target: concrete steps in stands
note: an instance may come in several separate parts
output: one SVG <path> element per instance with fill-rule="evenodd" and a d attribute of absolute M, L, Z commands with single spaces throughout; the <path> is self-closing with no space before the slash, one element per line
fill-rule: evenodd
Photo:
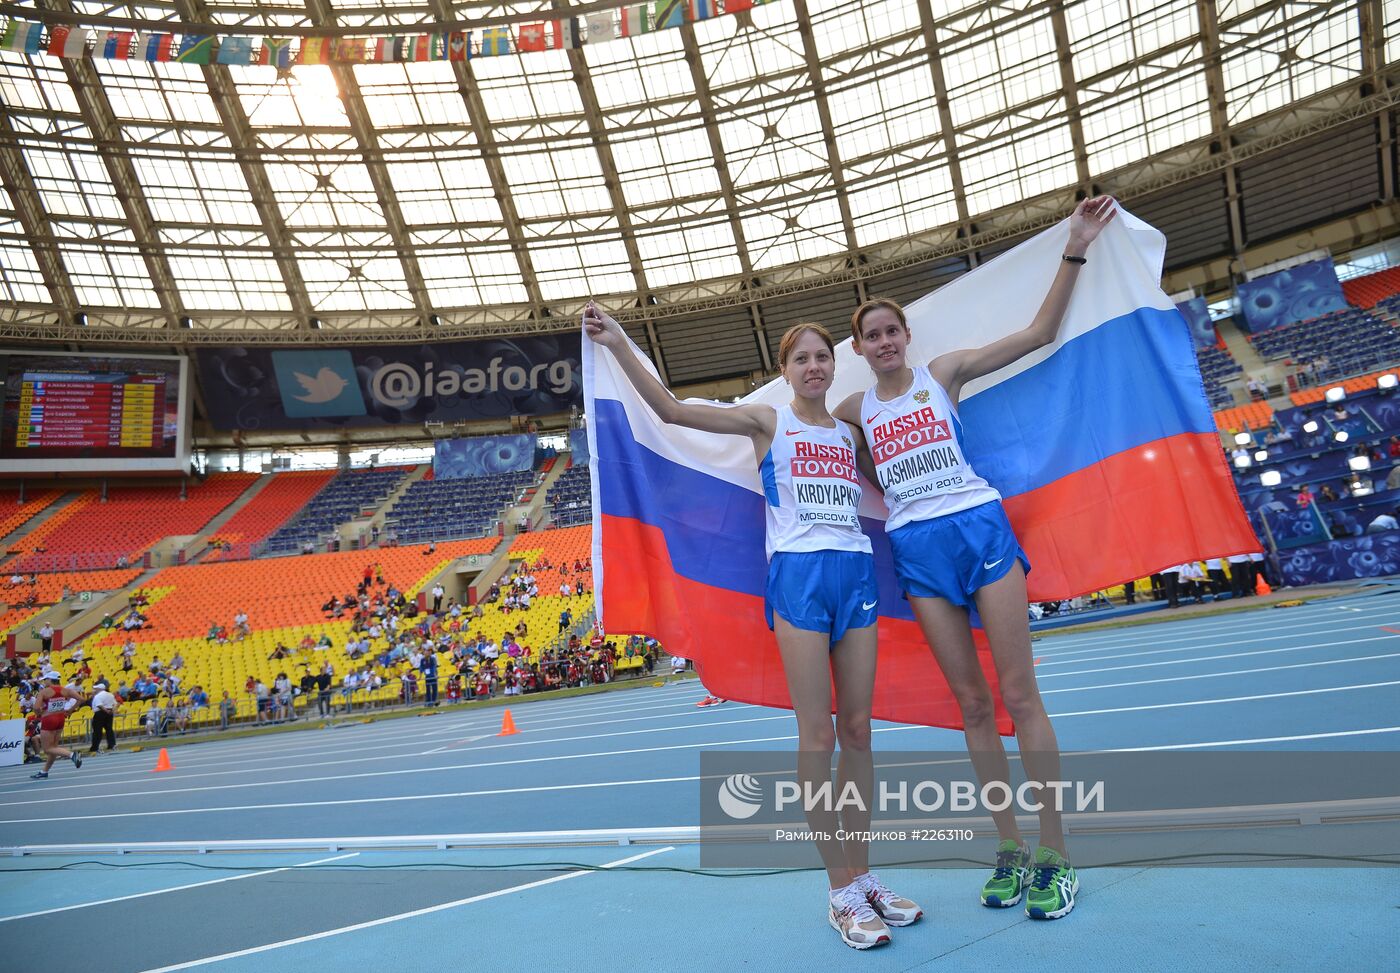
<path fill-rule="evenodd" d="M 195 563 L 209 552 L 208 543 L 231 518 L 250 503 L 257 495 L 271 483 L 272 475 L 263 475 L 254 480 L 244 492 L 219 514 L 214 517 L 202 530 L 183 546 L 187 563 Z"/>
<path fill-rule="evenodd" d="M 342 549 L 347 549 L 350 543 L 363 535 L 367 537 L 372 529 L 377 528 L 380 533 L 380 543 L 382 544 L 386 516 L 393 506 L 407 491 L 412 483 L 422 480 L 432 468 L 430 464 L 420 464 L 403 479 L 399 484 L 369 516 L 354 519 L 338 528 Z"/>

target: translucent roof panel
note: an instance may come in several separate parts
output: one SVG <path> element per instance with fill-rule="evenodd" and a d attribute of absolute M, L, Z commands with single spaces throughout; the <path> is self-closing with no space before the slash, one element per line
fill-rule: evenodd
<path fill-rule="evenodd" d="M 1234 125 L 1334 86 L 1356 80 L 1362 67 L 1357 12 L 1351 4 L 1318 5 L 1286 4 L 1238 20 L 1220 34 L 1229 121 Z"/>
<path fill-rule="evenodd" d="M 378 325 L 437 312 L 448 322 L 538 323 L 596 293 L 624 307 L 650 295 L 665 309 L 771 284 L 816 286 L 836 268 L 914 257 L 933 240 L 952 240 L 961 215 L 980 227 L 1015 228 L 1063 203 L 1086 159 L 1090 178 L 1124 193 L 1172 179 L 1213 135 L 1198 0 L 862 0 L 806 0 L 804 25 L 794 3 L 780 0 L 683 26 L 554 50 L 452 61 L 271 68 L 0 54 L 0 301 L 43 309 L 71 292 L 88 308 L 158 309 L 267 333 L 285 327 L 290 312 L 332 314 L 338 329 L 370 314 Z M 1261 116 L 1297 107 L 1269 132 L 1359 99 L 1363 49 L 1358 1 L 1216 0 L 1226 121 L 1246 147 Z M 464 19 L 477 41 L 506 15 L 547 20 L 568 5 L 531 0 L 435 5 L 422 0 L 366 0 L 329 7 L 338 27 L 412 37 Z M 144 21 L 141 31 L 175 31 L 192 9 L 222 35 L 327 25 L 326 7 L 209 0 L 196 4 L 69 1 L 78 16 Z M 1400 59 L 1400 0 L 1378 0 L 1387 64 Z M 625 11 L 655 15 L 652 3 L 584 10 L 608 36 Z M 57 261 L 40 260 L 31 242 L 35 224 L 52 238 Z"/>

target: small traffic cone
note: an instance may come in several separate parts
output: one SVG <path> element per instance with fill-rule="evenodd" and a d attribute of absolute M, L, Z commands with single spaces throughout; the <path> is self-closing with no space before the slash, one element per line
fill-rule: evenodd
<path fill-rule="evenodd" d="M 505 736 L 514 735 L 519 732 L 516 727 L 510 711 L 508 707 L 504 712 L 501 731 L 496 736 Z"/>
<path fill-rule="evenodd" d="M 159 752 L 156 765 L 151 772 L 160 772 L 169 771 L 173 769 L 168 753 L 166 748 L 162 747 Z"/>
<path fill-rule="evenodd" d="M 1272 593 L 1272 589 L 1261 574 L 1257 577 L 1255 589 L 1257 595 L 1267 595 Z"/>

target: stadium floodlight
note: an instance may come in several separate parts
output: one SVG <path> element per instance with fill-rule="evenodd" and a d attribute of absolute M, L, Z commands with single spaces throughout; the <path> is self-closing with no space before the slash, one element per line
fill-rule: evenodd
<path fill-rule="evenodd" d="M 79 311 L 73 315 L 74 324 L 80 327 L 86 327 L 88 324 L 88 317 L 86 313 L 87 312 Z"/>
<path fill-rule="evenodd" d="M 1346 390 L 1341 386 L 1334 386 L 1326 390 L 1325 395 L 1325 400 L 1329 403 L 1334 403 L 1340 401 L 1346 397 Z"/>
<path fill-rule="evenodd" d="M 1260 474 L 1260 484 L 1266 487 L 1275 487 L 1280 485 L 1282 480 L 1282 475 L 1280 471 L 1274 470 L 1269 470 Z"/>
<path fill-rule="evenodd" d="M 1234 440 L 1236 445 L 1243 446 L 1250 444 L 1252 441 L 1252 435 L 1248 431 L 1236 433 Z"/>
<path fill-rule="evenodd" d="M 1303 432 L 1311 434 L 1318 431 L 1319 425 L 1316 420 L 1308 420 L 1302 427 Z"/>
<path fill-rule="evenodd" d="M 1262 449 L 1255 452 L 1254 457 L 1255 462 L 1261 463 L 1266 461 L 1269 455 L 1267 449 Z"/>
<path fill-rule="evenodd" d="M 441 316 L 435 313 L 429 316 L 429 324 L 434 327 L 439 327 L 443 325 L 443 320 Z"/>
<path fill-rule="evenodd" d="M 179 326 L 183 329 L 193 329 L 193 322 L 191 317 L 187 316 L 181 316 L 179 319 Z"/>
<path fill-rule="evenodd" d="M 1395 388 L 1400 381 L 1395 373 L 1387 373 L 1378 377 L 1377 382 L 1377 388 L 1382 390 Z"/>
<path fill-rule="evenodd" d="M 1344 443 L 1349 439 L 1349 434 L 1344 430 L 1340 430 L 1335 433 L 1334 439 L 1337 443 Z"/>
<path fill-rule="evenodd" d="M 1371 469 L 1371 461 L 1369 456 L 1355 456 L 1348 459 L 1348 464 L 1351 470 L 1356 471 L 1365 471 Z"/>
<path fill-rule="evenodd" d="M 317 317 L 312 317 L 308 319 L 309 328 L 313 330 L 320 330 L 322 326 L 321 320 Z"/>

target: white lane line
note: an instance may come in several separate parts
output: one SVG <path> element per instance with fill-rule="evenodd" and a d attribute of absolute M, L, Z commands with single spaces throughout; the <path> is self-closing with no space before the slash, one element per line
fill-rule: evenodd
<path fill-rule="evenodd" d="M 89 908 L 114 903 L 187 890 L 195 888 L 278 873 L 294 869 L 327 863 L 357 856 L 359 851 L 292 865 L 264 870 L 127 895 L 37 911 L 23 914 L 0 917 L 0 922 L 14 921 L 68 911 Z"/>
<path fill-rule="evenodd" d="M 179 816 L 208 813 L 298 809 L 303 808 L 348 806 L 431 800 L 441 800 L 592 789 L 616 787 L 692 782 L 700 780 L 699 776 L 672 777 L 528 786 L 439 793 L 399 795 L 380 797 L 273 803 L 113 813 L 29 819 L 10 822 L 16 824 L 62 822 L 162 816 Z"/>
<path fill-rule="evenodd" d="M 300 784 L 312 780 L 328 780 L 347 779 L 358 774 L 344 777 L 330 776 L 315 778 L 281 778 L 274 780 L 242 782 L 234 784 L 163 788 L 152 790 L 95 794 L 87 793 L 14 802 L 11 806 L 25 806 L 81 800 L 106 800 L 212 790 L 239 789 L 251 786 L 280 786 Z M 698 729 L 707 729 L 718 726 L 773 721 L 788 721 L 795 719 L 790 712 L 784 711 L 778 715 L 753 718 L 647 728 L 579 736 L 500 743 L 478 748 L 472 752 L 478 754 L 493 750 L 552 744 L 567 744 L 577 741 Z M 271 769 L 297 771 L 312 767 L 365 764 L 366 760 L 350 759 L 304 764 L 294 768 L 277 765 Z M 450 768 L 427 766 L 411 770 L 384 772 L 397 773 L 432 772 Z M 228 774 L 208 773 L 183 776 L 180 780 L 224 776 Z M 398 759 L 419 754 L 414 753 L 370 758 L 375 760 Z M 69 785 L 72 790 L 84 785 Z"/>
<path fill-rule="evenodd" d="M 1338 646 L 1349 646 L 1375 641 L 1389 641 L 1397 637 L 1392 635 L 1360 639 L 1351 639 L 1335 642 L 1313 643 L 1304 645 L 1218 654 L 1181 659 L 1169 660 L 1059 672 L 1042 673 L 1037 670 L 1037 683 L 1051 679 L 1066 678 L 1099 673 L 1168 666 L 1189 665 L 1217 660 L 1296 652 L 1302 652 Z"/>
<path fill-rule="evenodd" d="M 1180 708 L 1356 691 L 1400 685 L 1400 680 L 1274 693 L 1056 713 L 1049 714 L 1051 719 Z M 796 739 L 795 735 L 637 748 L 615 751 L 570 754 L 456 765 L 428 770 L 454 770 L 523 765 L 537 763 L 587 759 L 667 751 L 778 742 Z M 424 768 L 410 770 L 383 771 L 315 778 L 300 781 L 252 782 L 236 785 L 220 785 L 111 796 L 116 797 L 152 796 L 267 786 L 285 787 L 300 783 L 426 773 Z M 176 809 L 28 819 L 0 819 L 0 824 L 22 824 L 55 821 L 152 816 L 177 813 L 195 813 L 219 809 L 190 808 Z M 897 725 L 874 728 L 873 733 L 899 732 L 934 729 L 920 725 Z M 83 798 L 58 798 L 45 803 L 87 799 Z"/>
<path fill-rule="evenodd" d="M 1334 687 L 1330 687 L 1233 697 L 1143 705 L 1139 706 L 1109 708 L 1050 714 L 1051 719 L 1130 712 L 1134 712 L 1263 700 L 1372 689 L 1400 685 L 1400 680 Z"/>
<path fill-rule="evenodd" d="M 1093 661 L 1098 653 L 1118 651 L 1149 647 L 1170 648 L 1175 652 L 1197 647 L 1207 647 L 1236 642 L 1269 642 L 1275 639 L 1290 637 L 1308 631 L 1319 634 L 1341 631 L 1358 631 L 1382 627 L 1383 622 L 1400 619 L 1400 612 L 1385 612 L 1366 618 L 1349 617 L 1341 620 L 1335 616 L 1311 621 L 1297 621 L 1289 625 L 1263 627 L 1255 626 L 1237 631 L 1203 631 L 1185 638 L 1171 639 L 1159 639 L 1144 637 L 1123 641 L 1106 642 L 1089 647 L 1060 651 L 1052 651 L 1042 646 L 1037 652 L 1042 657 L 1068 663 L 1079 661 Z M 1349 624 L 1344 628 L 1335 627 L 1343 621 Z"/>
<path fill-rule="evenodd" d="M 1151 656 L 1169 655 L 1220 647 L 1220 643 L 1217 641 L 1175 648 L 1157 649 L 1145 649 L 1134 652 L 1122 652 L 1115 654 L 1082 659 L 1061 660 L 1045 659 L 1036 669 L 1099 663 L 1119 659 L 1138 659 Z M 1351 631 L 1374 631 L 1378 627 L 1373 624 L 1353 627 L 1333 628 L 1324 633 L 1313 633 L 1317 635 L 1328 635 Z M 1376 637 L 1358 638 L 1320 644 L 1339 645 L 1357 642 L 1373 641 Z M 1392 635 L 1379 638 L 1393 638 L 1398 636 Z M 1270 640 L 1258 640 L 1266 643 Z M 1251 642 L 1257 640 L 1245 640 Z"/>
<path fill-rule="evenodd" d="M 1228 740 L 1128 748 L 1101 752 L 1137 752 L 1183 750 L 1213 747 L 1220 747 L 1324 739 L 1394 733 L 1400 732 L 1400 726 L 1307 734 Z"/>
<path fill-rule="evenodd" d="M 407 912 L 294 938 L 144 971 L 144 973 L 168 973 L 323 939 L 451 909 L 592 874 L 595 870 L 578 870 L 560 875 Z M 607 863 L 599 867 L 603 869 L 611 869 L 674 850 L 672 845 Z"/>
<path fill-rule="evenodd" d="M 1313 662 L 1217 672 L 1084 686 L 1042 690 L 1042 696 L 1065 693 L 1149 685 L 1270 672 L 1400 658 L 1400 653 L 1386 653 L 1388 654 L 1349 658 L 1335 659 Z"/>
<path fill-rule="evenodd" d="M 1122 647 L 1139 642 L 1168 643 L 1219 634 L 1262 633 L 1287 629 L 1297 625 L 1325 623 L 1335 619 L 1335 615 L 1318 611 L 1304 614 L 1299 611 L 1267 614 L 1270 619 L 1277 619 L 1277 623 L 1259 622 L 1265 610 L 1261 609 L 1238 616 L 1231 616 L 1197 624 L 1182 621 L 1168 624 L 1175 631 L 1165 632 L 1157 625 L 1115 630 L 1072 639 L 1047 633 L 1043 635 L 1043 645 L 1049 650 L 1075 652 L 1107 647 Z M 1355 613 L 1374 618 L 1400 615 L 1400 606 L 1379 606 L 1372 610 L 1355 609 Z"/>
<path fill-rule="evenodd" d="M 699 722 L 690 722 L 662 727 L 645 727 L 638 729 L 622 729 L 612 734 L 588 734 L 497 743 L 475 749 L 475 753 L 512 748 L 608 738 L 612 736 L 626 736 L 718 727 L 745 722 L 764 722 L 774 720 L 791 720 L 793 714 L 785 710 L 774 717 L 754 717 L 747 720 L 707 720 L 706 715 L 700 715 Z M 452 750 L 452 744 L 424 753 L 416 750 L 362 758 L 358 755 L 341 760 L 320 760 L 314 763 L 302 763 L 291 766 L 289 760 L 279 760 L 264 767 L 246 767 L 240 770 L 215 770 L 200 774 L 181 773 L 177 780 L 188 781 L 202 778 L 240 776 L 262 770 L 277 771 L 308 770 L 314 767 L 338 767 L 347 764 L 363 764 L 378 760 L 398 760 Z M 142 797 L 149 794 L 175 794 L 191 788 L 158 788 L 158 790 L 121 792 L 117 791 L 87 792 L 52 798 L 37 797 L 23 801 L 0 801 L 0 808 L 17 808 L 23 806 L 89 799 L 109 799 L 127 797 Z M 65 784 L 28 793 L 62 791 L 90 791 L 94 788 L 107 786 L 113 781 L 97 781 L 97 783 Z M 258 781 L 258 785 L 297 784 L 309 778 L 288 777 L 275 780 Z M 247 784 L 212 785 L 195 790 L 216 790 L 243 787 Z M 484 734 L 475 739 L 489 739 L 498 734 Z M 418 768 L 424 771 L 438 770 L 438 767 L 428 766 Z M 308 780 L 335 780 L 332 776 Z M 130 781 L 132 777 L 123 775 L 123 780 Z"/>
<path fill-rule="evenodd" d="M 261 770 L 281 770 L 303 757 L 321 754 L 342 754 L 352 750 L 356 755 L 353 759 L 298 763 L 301 768 L 332 766 L 348 763 L 362 763 L 372 760 L 400 760 L 408 757 L 425 755 L 413 746 L 413 739 L 380 746 L 359 746 L 349 736 L 336 736 L 333 749 L 316 752 L 288 750 L 269 753 L 262 757 L 249 757 L 242 760 L 223 761 L 215 757 L 198 762 L 178 758 L 179 779 L 184 780 L 250 773 Z M 89 790 L 118 781 L 132 780 L 130 765 L 124 764 L 125 769 L 84 775 L 83 780 L 51 787 L 45 790 Z M 640 717 L 569 724 L 551 729 L 566 730 L 583 726 L 606 725 L 690 714 L 694 704 L 680 704 L 681 714 L 656 713 Z M 34 786 L 26 781 L 14 781 L 8 791 L 0 787 L 0 795 L 23 794 Z M 365 756 L 367 750 L 396 749 L 396 753 Z M 216 765 L 221 770 L 192 773 L 188 771 Z M 560 742 L 571 738 L 564 737 L 530 742 Z M 695 713 L 696 720 L 706 720 L 706 714 Z M 533 731 L 537 721 L 530 719 L 527 725 Z M 716 725 L 712 722 L 696 722 L 695 726 Z M 476 728 L 490 730 L 494 723 Z M 477 739 L 497 735 L 487 732 Z M 468 728 L 458 727 L 453 732 L 463 732 Z M 271 761 L 260 766 L 259 761 Z"/>

